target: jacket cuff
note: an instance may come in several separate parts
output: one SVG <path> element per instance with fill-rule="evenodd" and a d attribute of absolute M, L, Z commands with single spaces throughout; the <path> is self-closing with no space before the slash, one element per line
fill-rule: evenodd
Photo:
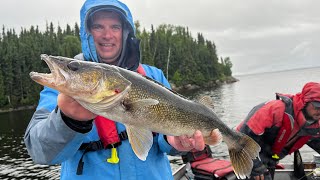
<path fill-rule="evenodd" d="M 93 124 L 93 120 L 85 121 L 81 121 L 75 120 L 67 116 L 59 109 L 60 113 L 62 119 L 68 127 L 77 132 L 82 133 L 89 133 L 87 132 L 91 131 Z"/>

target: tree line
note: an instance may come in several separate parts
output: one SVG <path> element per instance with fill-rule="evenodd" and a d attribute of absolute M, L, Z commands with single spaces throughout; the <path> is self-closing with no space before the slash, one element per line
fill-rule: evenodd
<path fill-rule="evenodd" d="M 42 87 L 30 79 L 29 74 L 31 71 L 42 72 L 50 72 L 47 66 L 40 58 L 40 54 L 56 55 L 68 57 L 72 58 L 76 55 L 81 52 L 81 46 L 79 34 L 79 26 L 76 22 L 73 26 L 68 25 L 63 29 L 58 25 L 56 28 L 52 23 L 48 23 L 44 31 L 40 31 L 38 26 L 32 26 L 28 29 L 22 27 L 20 32 L 16 33 L 15 29 L 7 29 L 3 25 L 0 37 L 0 108 L 13 108 L 30 105 L 35 105 L 38 101 L 40 92 Z M 195 84 L 201 86 L 209 82 L 214 82 L 217 80 L 221 80 L 232 75 L 231 69 L 232 65 L 229 57 L 223 58 L 218 58 L 215 43 L 205 39 L 201 33 L 198 33 L 196 38 L 192 37 L 191 32 L 185 27 L 164 24 L 157 27 L 156 30 L 152 25 L 150 31 L 141 28 L 139 22 L 136 22 L 136 35 L 141 40 L 140 44 L 140 48 L 142 55 L 141 62 L 146 64 L 153 65 L 161 69 L 170 82 L 178 86 L 182 86 L 188 84 Z"/>

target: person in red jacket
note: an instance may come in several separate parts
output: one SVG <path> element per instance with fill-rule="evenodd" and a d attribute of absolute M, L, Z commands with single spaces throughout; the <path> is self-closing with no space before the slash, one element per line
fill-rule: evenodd
<path fill-rule="evenodd" d="M 310 82 L 305 84 L 301 92 L 294 95 L 276 93 L 276 100 L 272 100 L 255 106 L 249 113 L 245 120 L 236 127 L 237 130 L 250 136 L 261 146 L 260 158 L 254 160 L 254 164 L 250 179 L 273 179 L 273 173 L 275 166 L 279 160 L 283 158 L 287 155 L 300 149 L 305 144 L 306 144 L 317 152 L 320 153 L 320 89 L 320 83 L 316 82 Z"/>

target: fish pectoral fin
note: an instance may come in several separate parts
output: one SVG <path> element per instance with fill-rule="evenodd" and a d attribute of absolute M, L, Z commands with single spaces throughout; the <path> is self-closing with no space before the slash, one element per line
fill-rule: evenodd
<path fill-rule="evenodd" d="M 138 110 L 139 109 L 144 109 L 142 108 L 147 107 L 152 105 L 156 105 L 160 102 L 158 100 L 154 99 L 139 99 L 141 100 L 131 101 L 124 101 L 124 106 L 128 109 L 134 111 Z"/>
<path fill-rule="evenodd" d="M 141 160 L 145 161 L 147 157 L 148 153 L 152 146 L 153 142 L 153 136 L 151 131 L 140 127 L 126 125 L 127 132 L 129 141 L 134 152 L 140 160 Z"/>
<path fill-rule="evenodd" d="M 204 105 L 212 109 L 214 109 L 214 105 L 213 101 L 211 97 L 206 95 L 206 96 L 201 97 L 198 101 L 199 103 Z"/>

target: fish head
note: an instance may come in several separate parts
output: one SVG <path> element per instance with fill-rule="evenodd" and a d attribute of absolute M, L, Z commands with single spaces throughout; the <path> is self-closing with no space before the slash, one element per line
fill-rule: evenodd
<path fill-rule="evenodd" d="M 40 84 L 44 86 L 47 86 L 57 90 L 60 92 L 72 97 L 77 100 L 88 103 L 96 103 L 110 101 L 110 102 L 115 99 L 119 99 L 125 96 L 129 90 L 131 85 L 131 82 L 124 78 L 120 73 L 117 67 L 115 66 L 104 64 L 85 61 L 77 60 L 69 58 L 55 56 L 41 55 L 41 59 L 45 61 L 49 68 L 51 73 L 47 74 L 45 73 L 31 72 L 30 75 L 31 79 Z"/>

